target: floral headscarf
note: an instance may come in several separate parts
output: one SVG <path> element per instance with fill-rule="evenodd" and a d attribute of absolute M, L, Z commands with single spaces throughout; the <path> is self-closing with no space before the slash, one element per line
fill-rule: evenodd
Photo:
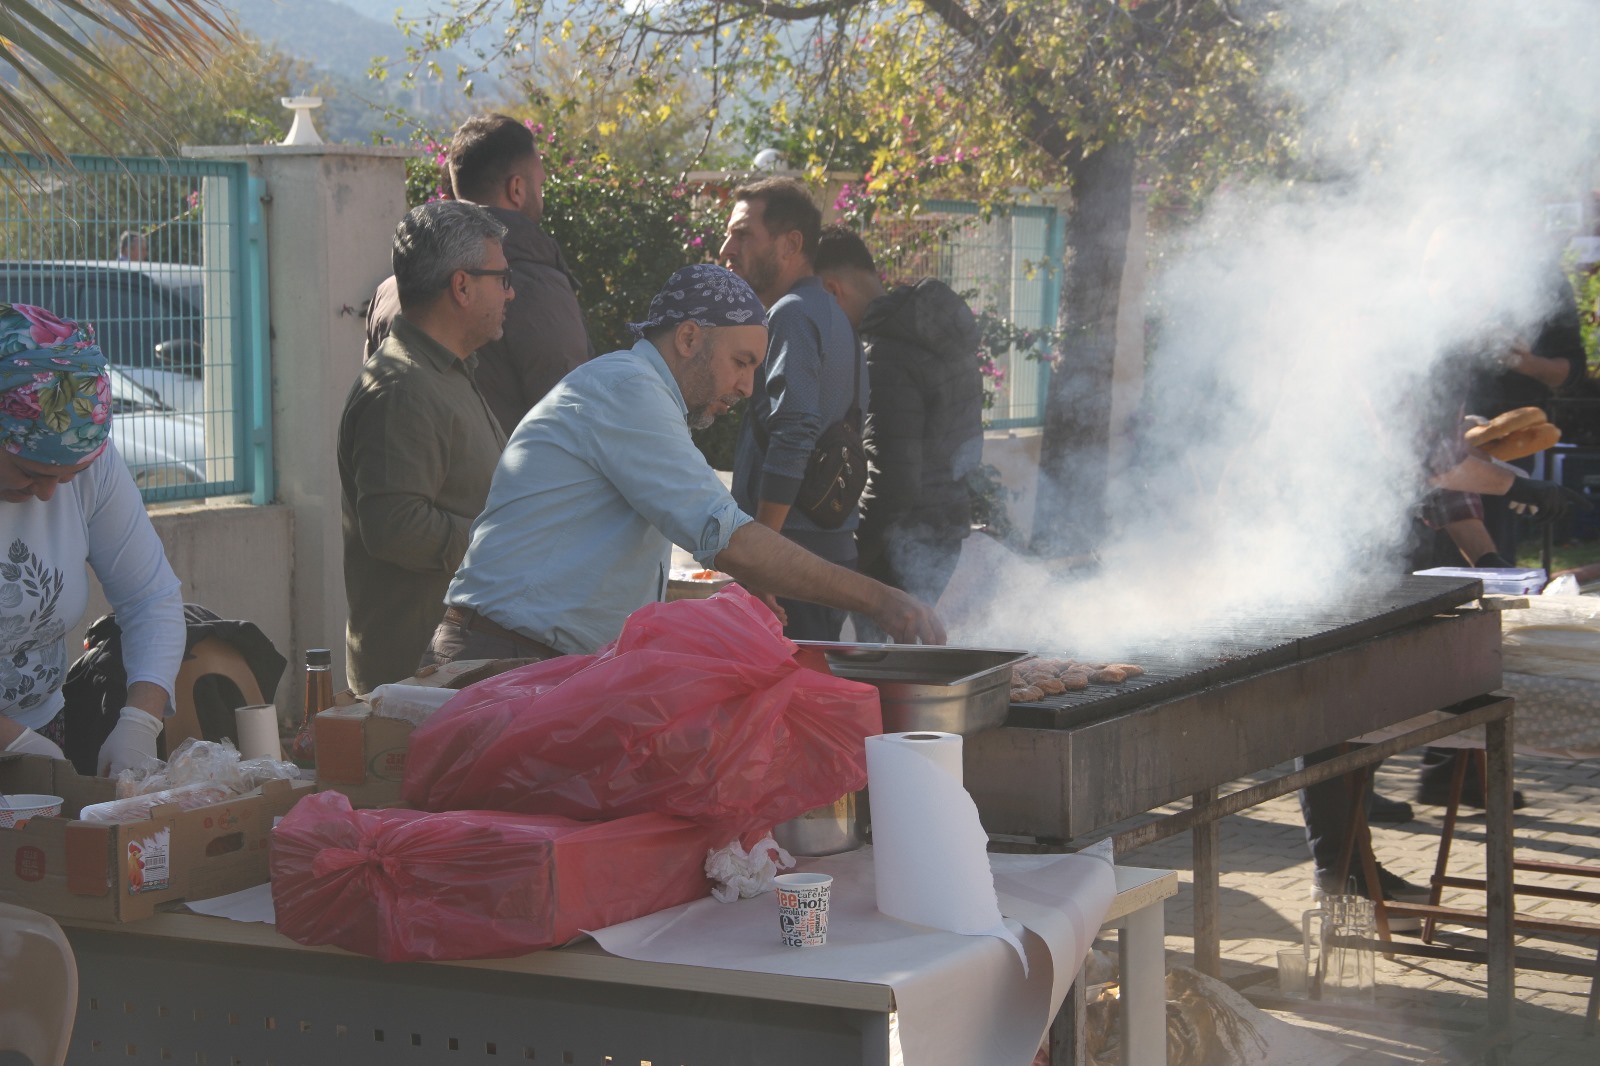
<path fill-rule="evenodd" d="M 659 326 L 692 321 L 706 327 L 765 324 L 766 309 L 746 282 L 726 268 L 711 264 L 697 264 L 678 269 L 651 301 L 645 321 L 628 325 L 637 337 Z"/>
<path fill-rule="evenodd" d="M 106 358 L 94 341 L 92 331 L 35 306 L 0 302 L 0 446 L 26 460 L 54 465 L 74 466 L 97 457 L 108 444 L 111 415 L 111 395 Z"/>

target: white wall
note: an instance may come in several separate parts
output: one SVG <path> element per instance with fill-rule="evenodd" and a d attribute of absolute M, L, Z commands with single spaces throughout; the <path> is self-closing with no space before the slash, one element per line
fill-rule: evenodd
<path fill-rule="evenodd" d="M 292 510 L 283 506 L 254 507 L 244 503 L 156 508 L 150 516 L 176 574 L 183 580 L 184 601 L 204 606 L 223 617 L 248 620 L 259 626 L 280 651 L 289 657 L 293 642 L 291 602 L 292 536 Z M 89 606 L 78 629 L 68 637 L 69 658 L 74 658 L 87 626 L 110 609 L 92 573 Z M 278 692 L 281 710 L 285 694 L 295 690 L 293 702 L 298 705 L 298 690 L 294 689 L 295 670 L 289 669 Z"/>
<path fill-rule="evenodd" d="M 345 618 L 336 437 L 345 396 L 361 365 L 365 338 L 361 309 L 390 269 L 390 242 L 395 224 L 405 212 L 404 148 L 352 145 L 203 148 L 185 151 L 192 157 L 243 160 L 264 184 L 262 215 L 268 252 L 273 437 L 276 495 L 273 507 L 213 505 L 151 512 L 190 602 L 259 624 L 291 663 L 276 700 L 283 718 L 295 719 L 302 700 L 304 648 L 333 648 L 337 687 L 342 687 Z"/>

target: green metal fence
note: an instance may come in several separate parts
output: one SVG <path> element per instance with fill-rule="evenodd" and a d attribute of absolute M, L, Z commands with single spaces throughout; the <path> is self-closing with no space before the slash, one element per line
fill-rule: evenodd
<path fill-rule="evenodd" d="M 266 323 L 266 256 L 260 216 L 260 188 L 243 163 L 178 159 L 73 157 L 71 169 L 25 157 L 26 173 L 0 159 L 8 184 L 0 181 L 0 301 L 36 304 L 64 317 L 90 324 L 113 366 L 113 440 L 148 503 L 247 493 L 260 503 L 272 498 Z"/>
<path fill-rule="evenodd" d="M 1053 206 L 1018 205 L 1005 213 L 985 219 L 976 205 L 958 201 L 931 201 L 916 221 L 890 223 L 886 238 L 903 247 L 916 248 L 915 230 L 926 236 L 922 249 L 900 264 L 900 270 L 908 276 L 936 276 L 971 299 L 974 310 L 995 312 L 1023 330 L 1057 330 L 1065 220 Z M 988 415 L 990 428 L 1041 426 L 1051 366 L 1014 350 L 991 353 L 1005 374 Z"/>

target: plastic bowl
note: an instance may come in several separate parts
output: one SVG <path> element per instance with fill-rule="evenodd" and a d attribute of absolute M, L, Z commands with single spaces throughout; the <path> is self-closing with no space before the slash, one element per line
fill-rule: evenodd
<path fill-rule="evenodd" d="M 37 794 L 12 794 L 0 796 L 0 829 L 22 828 L 33 817 L 55 817 L 60 815 L 64 803 L 61 797 Z"/>

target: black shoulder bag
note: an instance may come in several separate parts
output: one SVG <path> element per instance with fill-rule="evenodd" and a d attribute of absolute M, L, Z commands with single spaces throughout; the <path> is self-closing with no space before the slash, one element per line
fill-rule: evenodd
<path fill-rule="evenodd" d="M 853 369 L 853 399 L 844 419 L 829 426 L 820 435 L 808 460 L 805 473 L 793 506 L 823 529 L 836 529 L 843 523 L 858 503 L 867 479 L 867 465 L 862 436 L 862 413 L 860 407 L 860 344 Z"/>

